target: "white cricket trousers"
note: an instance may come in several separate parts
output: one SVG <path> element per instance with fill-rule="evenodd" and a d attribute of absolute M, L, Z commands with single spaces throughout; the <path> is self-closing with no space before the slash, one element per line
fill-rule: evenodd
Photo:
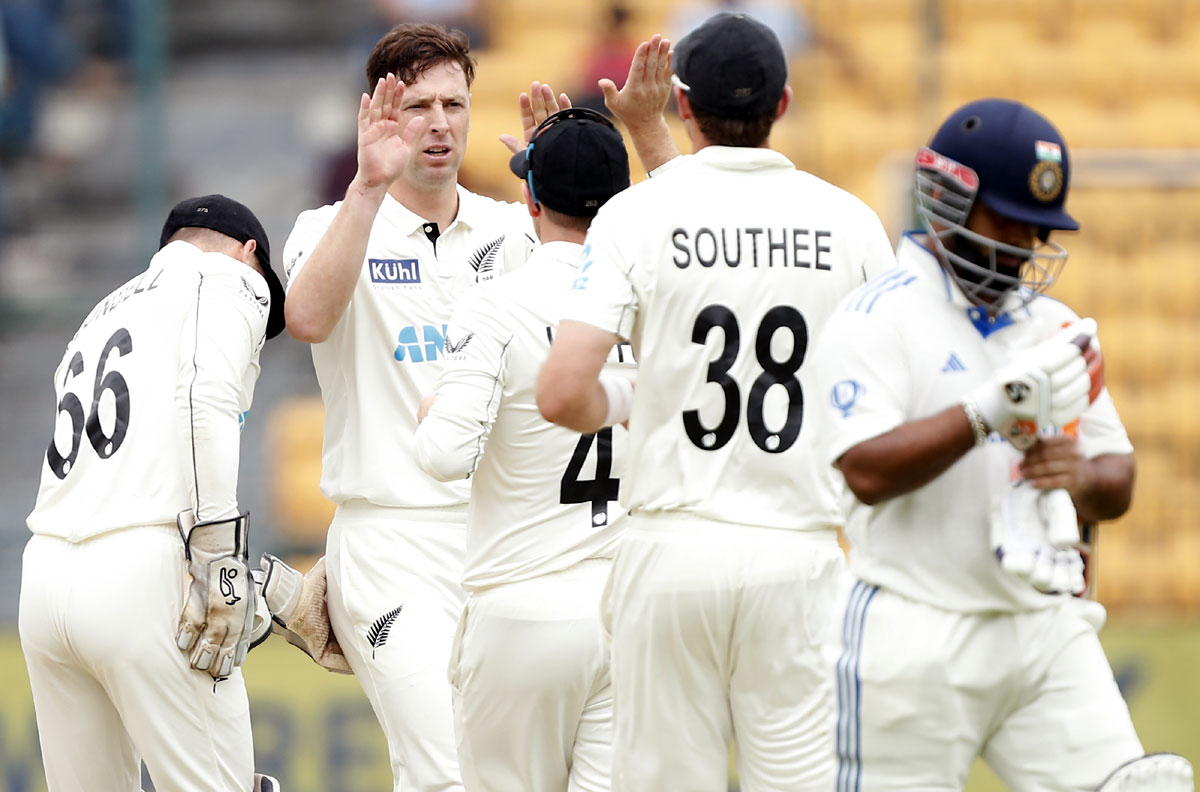
<path fill-rule="evenodd" d="M 24 550 L 19 612 L 19 632 L 28 670 L 49 792 L 137 792 L 140 788 L 140 762 L 144 759 L 158 792 L 249 792 L 253 782 L 253 752 L 248 700 L 240 668 L 218 683 L 206 672 L 193 670 L 174 642 L 188 578 L 182 542 L 175 524 L 127 528 L 76 543 L 34 534 Z"/>
<path fill-rule="evenodd" d="M 736 739 L 736 763 L 743 792 L 830 792 L 835 768 L 832 728 L 834 697 L 830 664 L 834 599 L 846 564 L 833 530 L 799 531 L 759 528 L 689 519 L 632 515 L 618 549 L 604 602 L 606 626 L 610 633 L 614 698 L 613 789 L 622 792 L 723 792 L 727 788 L 730 739 Z"/>
<path fill-rule="evenodd" d="M 395 792 L 446 792 L 463 790 L 457 759 L 450 687 L 446 672 L 458 619 L 466 599 L 461 584 L 465 550 L 466 506 L 437 510 L 390 508 L 355 500 L 338 505 L 327 537 L 328 606 L 332 627 L 348 661 L 371 704 L 387 740 Z"/>
<path fill-rule="evenodd" d="M 592 558 L 563 571 L 470 593 L 460 620 L 448 675 L 455 692 L 455 716 L 463 778 L 467 792 L 606 792 L 610 789 L 612 696 L 607 643 L 600 627 L 599 603 L 612 561 Z"/>
<path fill-rule="evenodd" d="M 859 581 L 840 597 L 841 650 L 836 666 L 839 701 L 837 732 L 839 763 L 837 792 L 960 792 L 976 757 L 982 757 L 1009 789 L 1019 792 L 1091 792 L 1119 765 L 1144 754 L 1096 633 L 1100 605 L 1067 597 L 1048 608 L 1019 612 L 964 613 L 935 608 Z"/>

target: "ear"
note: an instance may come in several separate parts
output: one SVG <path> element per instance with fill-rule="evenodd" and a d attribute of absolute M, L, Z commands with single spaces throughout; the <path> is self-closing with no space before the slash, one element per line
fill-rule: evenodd
<path fill-rule="evenodd" d="M 522 198 L 527 207 L 530 216 L 535 218 L 541 215 L 542 211 L 539 205 L 533 201 L 532 195 L 527 182 L 522 181 L 521 186 Z"/>
<path fill-rule="evenodd" d="M 261 266 L 256 255 L 257 243 L 253 238 L 240 245 L 240 256 L 237 256 L 241 261 L 262 274 Z"/>
<path fill-rule="evenodd" d="M 793 92 L 791 86 L 786 84 L 783 93 L 778 103 L 775 115 L 775 120 L 779 120 L 783 116 L 790 105 L 793 98 Z"/>
<path fill-rule="evenodd" d="M 690 105 L 686 92 L 678 86 L 673 86 L 672 88 L 681 120 L 688 120 L 694 117 Z"/>

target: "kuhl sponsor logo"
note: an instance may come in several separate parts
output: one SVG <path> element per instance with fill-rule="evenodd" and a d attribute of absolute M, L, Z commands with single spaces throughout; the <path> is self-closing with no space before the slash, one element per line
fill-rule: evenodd
<path fill-rule="evenodd" d="M 368 262 L 371 279 L 373 283 L 382 284 L 417 284 L 421 282 L 419 263 L 417 259 L 369 259 Z"/>

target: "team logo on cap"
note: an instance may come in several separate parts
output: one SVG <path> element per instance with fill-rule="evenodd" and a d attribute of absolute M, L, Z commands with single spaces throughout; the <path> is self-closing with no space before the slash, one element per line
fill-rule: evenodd
<path fill-rule="evenodd" d="M 1061 165 L 1057 162 L 1046 160 L 1036 163 L 1030 173 L 1029 184 L 1032 195 L 1042 202 L 1050 202 L 1056 199 L 1062 191 L 1064 179 Z"/>

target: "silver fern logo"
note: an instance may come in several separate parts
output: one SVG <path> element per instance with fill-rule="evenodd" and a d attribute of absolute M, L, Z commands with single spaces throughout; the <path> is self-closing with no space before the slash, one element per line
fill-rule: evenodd
<path fill-rule="evenodd" d="M 376 650 L 383 647 L 388 639 L 392 625 L 404 607 L 401 605 L 377 618 L 367 633 L 367 639 L 372 647 L 372 659 L 375 659 Z"/>
<path fill-rule="evenodd" d="M 469 259 L 471 265 L 476 272 L 476 282 L 492 278 L 496 259 L 505 238 L 502 234 L 501 236 L 475 251 Z"/>

